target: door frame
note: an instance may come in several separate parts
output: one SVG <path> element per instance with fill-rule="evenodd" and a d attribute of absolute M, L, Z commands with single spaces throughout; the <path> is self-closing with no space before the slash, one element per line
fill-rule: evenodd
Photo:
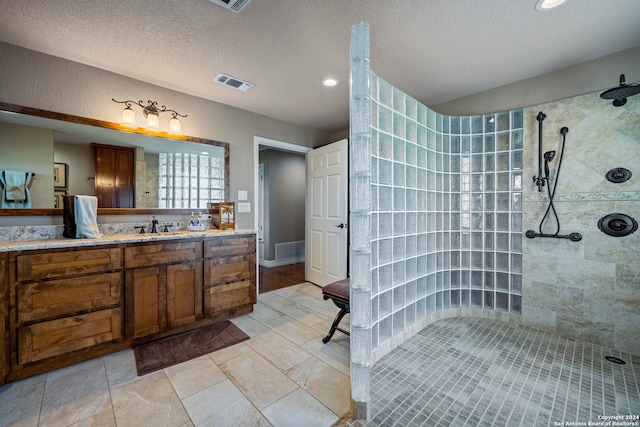
<path fill-rule="evenodd" d="M 258 136 L 254 136 L 254 166 L 253 164 L 254 178 L 254 229 L 257 230 L 259 223 L 259 217 L 258 208 L 259 198 L 258 189 L 260 184 L 258 171 L 259 167 L 259 156 L 260 146 L 263 146 L 282 151 L 286 151 L 306 155 L 308 152 L 313 150 L 312 148 L 285 142 Z M 258 239 L 256 239 L 256 254 L 259 255 Z M 256 281 L 258 287 L 259 285 L 259 274 L 256 274 Z M 305 225 L 305 233 L 306 231 L 306 223 Z"/>

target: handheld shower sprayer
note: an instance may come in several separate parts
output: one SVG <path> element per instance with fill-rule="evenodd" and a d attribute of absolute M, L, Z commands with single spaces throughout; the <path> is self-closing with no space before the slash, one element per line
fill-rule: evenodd
<path fill-rule="evenodd" d="M 549 167 L 549 163 L 554 159 L 556 152 L 557 151 L 552 150 L 544 153 L 544 171 L 545 175 L 544 176 L 545 180 L 549 181 L 549 172 L 550 174 Z"/>

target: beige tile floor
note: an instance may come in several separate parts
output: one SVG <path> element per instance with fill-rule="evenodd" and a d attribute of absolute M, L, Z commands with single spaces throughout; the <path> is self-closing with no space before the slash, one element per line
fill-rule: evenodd
<path fill-rule="evenodd" d="M 338 332 L 328 344 L 321 343 L 338 310 L 331 302 L 321 299 L 321 289 L 309 283 L 305 283 L 259 295 L 254 312 L 231 320 L 250 336 L 250 340 L 190 361 L 140 377 L 136 373 L 133 351 L 128 350 L 88 361 L 0 387 L 0 426 L 219 426 L 331 426 L 348 413 L 350 405 L 349 364 L 349 338 Z M 349 326 L 346 317 L 342 326 Z"/>

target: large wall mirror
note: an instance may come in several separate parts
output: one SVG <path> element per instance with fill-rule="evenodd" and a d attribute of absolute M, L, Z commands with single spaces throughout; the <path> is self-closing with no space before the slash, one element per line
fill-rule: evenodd
<path fill-rule="evenodd" d="M 66 194 L 98 194 L 99 188 L 113 185 L 100 177 L 105 175 L 100 166 L 96 172 L 96 158 L 103 148 L 132 153 L 133 192 L 128 197 L 99 205 L 99 214 L 182 213 L 208 209 L 212 203 L 229 200 L 229 143 L 186 136 L 170 136 L 165 133 L 150 134 L 142 129 L 124 132 L 119 124 L 4 103 L 0 104 L 0 174 L 6 171 L 25 173 L 29 181 L 29 203 L 12 203 L 4 190 L 0 215 L 61 215 L 61 197 Z M 7 189 L 7 183 L 3 180 L 3 190 Z"/>

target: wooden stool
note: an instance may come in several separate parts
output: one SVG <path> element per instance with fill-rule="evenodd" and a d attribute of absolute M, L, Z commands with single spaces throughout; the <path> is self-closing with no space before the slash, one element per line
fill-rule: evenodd
<path fill-rule="evenodd" d="M 336 330 L 337 330 L 347 335 L 350 335 L 349 331 L 343 329 L 338 326 L 344 315 L 350 312 L 350 280 L 349 278 L 337 281 L 323 287 L 323 299 L 326 300 L 331 299 L 340 310 L 335 319 L 327 336 L 322 339 L 323 343 L 327 343 L 332 337 Z"/>

